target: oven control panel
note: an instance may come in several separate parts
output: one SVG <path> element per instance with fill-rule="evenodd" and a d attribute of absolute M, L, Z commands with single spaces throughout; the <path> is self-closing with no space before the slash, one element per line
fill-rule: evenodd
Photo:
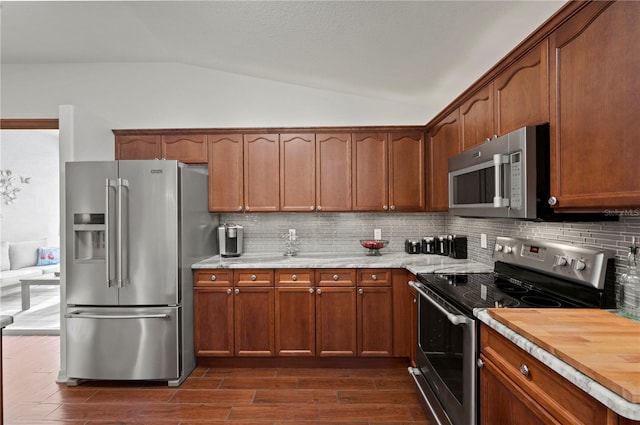
<path fill-rule="evenodd" d="M 606 269 L 608 260 L 614 258 L 614 253 L 609 251 L 598 248 L 585 247 L 542 240 L 506 237 L 498 236 L 496 240 L 493 255 L 494 261 L 500 261 L 571 280 L 578 283 L 599 289 L 603 289 Z"/>

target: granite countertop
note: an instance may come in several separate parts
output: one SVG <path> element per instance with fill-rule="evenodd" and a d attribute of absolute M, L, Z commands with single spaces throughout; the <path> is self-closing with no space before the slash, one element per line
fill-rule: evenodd
<path fill-rule="evenodd" d="M 493 317 L 487 309 L 474 309 L 474 315 L 485 324 L 492 328 L 538 360 L 619 415 L 632 420 L 640 420 L 640 404 L 630 401 L 598 381 L 589 371 L 588 365 L 582 366 L 582 361 L 578 358 L 569 358 L 565 361 L 559 357 L 563 355 L 570 355 L 570 350 L 554 350 L 561 354 L 556 355 L 551 352 L 555 348 L 546 349 L 535 343 L 530 339 L 523 335 L 524 331 L 517 331 Z M 540 331 L 539 335 L 533 332 L 532 340 L 538 335 L 542 342 L 552 336 L 554 326 L 550 326 L 547 331 Z M 589 347 L 589 340 L 580 341 L 580 351 L 587 353 L 591 352 L 595 347 Z M 592 318 L 582 323 L 593 322 L 597 318 Z M 551 315 L 554 309 L 547 309 Z M 516 309 L 522 313 L 526 309 Z M 544 311 L 536 310 L 540 314 L 544 314 Z M 579 369 L 585 370 L 587 373 L 582 373 Z M 573 321 L 576 326 L 581 323 Z M 573 367 L 570 363 L 574 363 L 577 367 Z M 621 317 L 620 320 L 629 320 Z M 539 325 L 540 321 L 534 320 Z M 618 348 L 618 352 L 624 348 Z M 599 351 L 593 351 L 596 355 Z M 621 355 L 625 353 L 617 353 Z"/>
<path fill-rule="evenodd" d="M 258 254 L 244 254 L 239 257 L 231 257 L 225 258 L 218 255 L 203 260 L 192 265 L 192 269 L 205 269 L 226 268 L 230 269 L 253 268 L 306 268 L 310 269 L 323 268 L 404 268 L 414 274 L 423 273 L 485 273 L 493 271 L 493 267 L 466 259 L 457 259 L 436 255 L 396 253 L 383 253 L 379 256 L 368 256 L 363 252 L 354 252 L 352 253 L 306 253 L 291 257 L 287 257 L 280 253 Z"/>
<path fill-rule="evenodd" d="M 13 317 L 9 315 L 3 315 L 1 316 L 0 317 L 0 329 L 3 329 L 13 323 Z"/>

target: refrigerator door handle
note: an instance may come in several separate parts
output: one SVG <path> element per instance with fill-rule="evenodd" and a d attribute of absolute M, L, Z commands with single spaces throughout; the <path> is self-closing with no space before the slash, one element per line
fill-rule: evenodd
<path fill-rule="evenodd" d="M 110 214 L 110 207 L 111 203 L 110 192 L 112 188 L 116 190 L 116 181 L 111 179 L 106 179 L 105 184 L 105 213 L 104 217 L 105 225 L 105 236 L 104 240 L 105 246 L 106 279 L 107 287 L 111 287 L 113 277 L 111 273 L 112 267 L 110 232 L 110 223 L 111 219 Z"/>
<path fill-rule="evenodd" d="M 128 283 L 129 278 L 128 271 L 128 239 L 125 241 L 126 234 L 128 233 L 128 221 L 124 224 L 125 216 L 128 219 L 128 201 L 127 206 L 126 216 L 123 212 L 124 190 L 127 189 L 127 199 L 128 195 L 129 182 L 127 179 L 117 178 L 117 185 L 118 200 L 117 213 L 117 255 L 118 259 L 117 268 L 117 284 L 119 288 L 121 288 Z"/>
<path fill-rule="evenodd" d="M 136 314 L 128 315 L 110 315 L 92 314 L 88 314 L 80 312 L 74 312 L 76 313 L 66 314 L 64 318 L 72 318 L 95 319 L 165 319 L 170 316 L 167 314 L 150 314 L 134 315 Z"/>

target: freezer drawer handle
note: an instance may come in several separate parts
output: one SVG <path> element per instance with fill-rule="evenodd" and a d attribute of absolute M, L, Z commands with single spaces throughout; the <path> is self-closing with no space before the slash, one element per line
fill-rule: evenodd
<path fill-rule="evenodd" d="M 157 319 L 164 319 L 169 318 L 169 314 L 158 314 L 136 315 L 106 315 L 92 314 L 74 313 L 69 314 L 65 314 L 65 318 L 72 318 L 95 319 Z"/>

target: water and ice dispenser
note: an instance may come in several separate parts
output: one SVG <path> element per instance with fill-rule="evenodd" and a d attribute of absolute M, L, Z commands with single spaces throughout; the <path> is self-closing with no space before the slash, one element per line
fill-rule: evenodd
<path fill-rule="evenodd" d="M 81 214 L 74 214 L 74 222 L 73 226 L 74 236 L 74 260 L 79 261 L 104 261 L 106 244 L 105 239 L 106 235 L 105 214 L 79 213 Z"/>

